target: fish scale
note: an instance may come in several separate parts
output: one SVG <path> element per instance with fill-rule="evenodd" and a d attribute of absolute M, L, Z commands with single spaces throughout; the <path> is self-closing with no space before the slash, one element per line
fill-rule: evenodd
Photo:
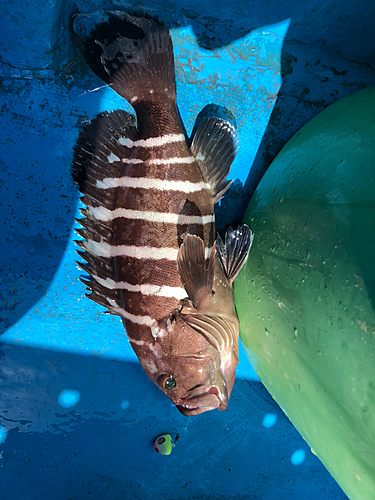
<path fill-rule="evenodd" d="M 106 307 L 110 313 L 121 317 L 132 346 L 149 378 L 171 399 L 182 413 L 190 415 L 216 408 L 225 409 L 234 381 L 234 373 L 238 360 L 238 341 L 239 325 L 233 302 L 232 281 L 243 263 L 252 240 L 248 226 L 229 231 L 233 237 L 224 244 L 219 239 L 219 254 L 215 248 L 215 227 L 214 206 L 231 184 L 226 178 L 237 151 L 237 137 L 234 127 L 227 121 L 217 118 L 209 118 L 198 128 L 192 140 L 187 142 L 180 123 L 177 109 L 172 42 L 167 28 L 154 19 L 112 12 L 82 41 L 73 37 L 93 71 L 129 102 L 136 112 L 136 118 L 122 110 L 101 113 L 81 131 L 74 150 L 73 176 L 83 194 L 82 228 L 76 231 L 84 238 L 76 243 L 84 250 L 78 254 L 88 263 L 79 265 L 91 276 L 85 283 L 92 292 L 88 297 Z M 234 269 L 228 271 L 224 257 L 233 254 Z M 233 252 L 224 245 L 238 242 Z"/>

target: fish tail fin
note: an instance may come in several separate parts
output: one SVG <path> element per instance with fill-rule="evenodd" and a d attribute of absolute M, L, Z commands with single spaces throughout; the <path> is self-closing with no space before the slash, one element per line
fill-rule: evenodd
<path fill-rule="evenodd" d="M 161 97 L 176 100 L 176 92 L 173 47 L 168 28 L 155 19 L 144 15 L 140 17 L 117 11 L 106 15 L 106 19 L 98 23 L 85 36 L 79 35 L 81 39 L 77 44 L 77 35 L 72 37 L 74 42 L 83 54 L 84 58 L 94 73 L 98 76 L 131 104 L 139 103 L 145 101 L 149 102 Z M 76 34 L 80 27 L 79 17 L 73 22 L 73 29 Z"/>

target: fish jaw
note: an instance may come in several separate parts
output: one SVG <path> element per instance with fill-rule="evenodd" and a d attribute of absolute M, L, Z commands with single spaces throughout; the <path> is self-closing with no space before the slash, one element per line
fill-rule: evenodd
<path fill-rule="evenodd" d="M 175 403 L 178 410 L 185 416 L 193 416 L 209 411 L 217 409 L 221 411 L 225 410 L 228 406 L 228 395 L 224 385 L 224 394 L 216 385 L 207 386 L 199 388 L 199 392 L 192 395 L 182 400 Z"/>
<path fill-rule="evenodd" d="M 220 369 L 216 370 L 212 379 L 209 384 L 199 386 L 189 392 L 187 396 L 178 400 L 174 401 L 174 403 L 179 411 L 186 416 L 191 416 L 217 409 L 222 411 L 228 408 L 229 396 L 226 381 Z"/>

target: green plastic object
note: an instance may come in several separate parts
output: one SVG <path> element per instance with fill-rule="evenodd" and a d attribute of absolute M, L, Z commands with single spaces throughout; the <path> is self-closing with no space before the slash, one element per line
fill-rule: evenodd
<path fill-rule="evenodd" d="M 254 242 L 247 261 L 235 284 L 235 298 L 241 326 L 241 337 L 250 360 L 263 383 L 351 500 L 375 500 L 375 179 L 375 87 L 371 87 L 335 103 L 306 124 L 287 144 L 275 159 L 259 185 L 249 205 L 244 220 L 254 232 Z"/>

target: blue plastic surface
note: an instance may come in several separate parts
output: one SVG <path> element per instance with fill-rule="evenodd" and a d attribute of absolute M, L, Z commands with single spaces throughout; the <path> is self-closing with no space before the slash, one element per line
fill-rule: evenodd
<path fill-rule="evenodd" d="M 74 7 L 71 3 L 37 1 L 27 5 L 19 0 L 8 0 L 0 5 L 0 152 L 0 235 L 0 479 L 3 500 L 76 499 L 200 499 L 345 500 L 345 496 L 260 383 L 242 352 L 236 381 L 228 410 L 187 418 L 181 415 L 142 372 L 118 318 L 104 315 L 101 308 L 84 297 L 85 288 L 80 282 L 73 242 L 74 217 L 78 216 L 78 194 L 69 174 L 73 147 L 82 124 L 102 110 L 129 106 L 92 74 L 68 42 L 67 20 Z M 169 2 L 161 1 L 144 2 L 144 7 L 171 25 L 175 52 L 179 108 L 188 132 L 192 129 L 196 115 L 209 102 L 228 107 L 236 117 L 242 147 L 230 173 L 235 182 L 216 212 L 219 228 L 240 219 L 259 178 L 282 146 L 305 122 L 335 100 L 374 83 L 374 11 L 367 2 L 300 2 L 271 0 L 264 2 Z M 159 456 L 153 449 L 154 438 L 164 433 L 181 436 L 170 456 Z M 113 5 L 109 1 L 77 1 L 79 12 L 88 12 Z"/>

